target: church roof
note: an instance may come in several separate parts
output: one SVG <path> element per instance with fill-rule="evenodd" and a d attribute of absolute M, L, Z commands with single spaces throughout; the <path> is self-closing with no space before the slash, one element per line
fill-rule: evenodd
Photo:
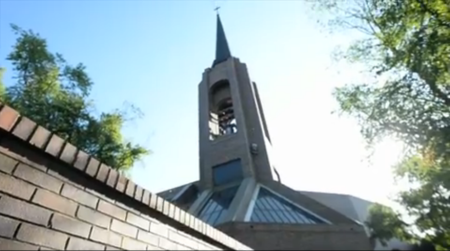
<path fill-rule="evenodd" d="M 213 67 L 218 64 L 225 61 L 232 56 L 231 55 L 224 29 L 220 18 L 219 14 L 217 14 L 217 23 L 216 44 L 216 48 L 215 59 L 212 65 L 212 67 Z"/>
<path fill-rule="evenodd" d="M 240 186 L 234 186 L 226 189 L 214 192 L 203 207 L 199 213 L 198 217 L 207 223 L 213 226 L 217 225 L 222 223 L 235 196 L 239 187 Z"/>
<path fill-rule="evenodd" d="M 256 192 L 256 198 L 251 210 L 251 214 L 248 220 L 251 222 L 260 223 L 273 223 L 296 224 L 323 224 L 329 223 L 320 217 L 287 200 L 281 195 L 275 193 L 269 189 L 259 184 L 260 188 Z M 225 189 L 213 192 L 204 206 L 197 216 L 207 223 L 213 226 L 216 226 L 224 222 L 227 217 L 227 213 L 233 200 L 236 195 L 239 186 L 233 186 Z"/>
<path fill-rule="evenodd" d="M 190 185 L 195 185 L 198 183 L 196 182 L 190 182 L 190 183 L 182 185 L 177 187 L 162 191 L 157 193 L 157 195 L 165 199 L 165 200 L 172 201 L 176 196 L 180 194 L 180 192 L 183 193 L 185 188 L 189 186 Z"/>
<path fill-rule="evenodd" d="M 337 211 L 354 220 L 361 222 L 365 222 L 368 216 L 368 211 L 373 202 L 352 195 L 332 193 L 319 192 L 307 191 L 297 191 L 300 193 L 304 194 L 313 199 Z"/>
<path fill-rule="evenodd" d="M 260 184 L 254 196 L 254 205 L 251 210 L 252 212 L 248 219 L 250 222 L 267 223 L 306 224 L 323 224 L 328 222 L 332 222 L 336 224 L 361 224 L 367 218 L 367 210 L 371 202 L 355 197 L 346 195 L 301 191 L 295 191 L 277 182 L 267 182 Z M 241 184 L 224 189 L 215 190 L 207 197 L 200 211 L 198 211 L 198 217 L 209 224 L 215 226 L 220 225 L 227 216 L 231 203 L 236 196 L 239 185 Z M 187 184 L 165 191 L 159 193 L 158 195 L 186 210 L 191 207 L 199 196 L 201 192 L 197 182 L 192 182 Z"/>
<path fill-rule="evenodd" d="M 258 193 L 250 219 L 251 222 L 266 223 L 274 223 L 297 224 L 321 224 L 325 223 L 325 221 L 308 212 L 267 189 L 268 188 L 261 187 Z"/>

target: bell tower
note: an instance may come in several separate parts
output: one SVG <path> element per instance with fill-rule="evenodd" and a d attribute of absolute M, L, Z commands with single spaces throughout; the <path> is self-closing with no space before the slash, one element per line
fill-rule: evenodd
<path fill-rule="evenodd" d="M 282 184 L 271 160 L 271 141 L 257 86 L 251 79 L 246 64 L 232 56 L 219 15 L 217 16 L 216 52 L 212 66 L 203 72 L 201 81 L 198 86 L 199 98 L 199 180 L 159 193 L 162 197 L 208 224 L 213 226 L 257 250 L 280 250 L 311 249 L 369 250 L 370 244 L 363 227 L 352 219 L 304 194 Z M 335 198 L 333 202 L 342 200 L 340 196 Z M 341 245 L 339 241 L 352 240 Z"/>
<path fill-rule="evenodd" d="M 214 189 L 240 183 L 247 178 L 251 178 L 257 181 L 274 180 L 274 168 L 271 163 L 270 158 L 271 142 L 256 83 L 251 81 L 246 64 L 241 62 L 238 58 L 232 56 L 220 17 L 217 13 L 216 52 L 212 67 L 205 70 L 199 85 L 199 136 L 200 180 L 199 184 L 202 189 Z"/>

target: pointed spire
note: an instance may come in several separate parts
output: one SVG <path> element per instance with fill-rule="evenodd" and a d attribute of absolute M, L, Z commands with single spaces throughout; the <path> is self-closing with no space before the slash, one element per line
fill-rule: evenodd
<path fill-rule="evenodd" d="M 216 54 L 215 59 L 212 66 L 213 67 L 218 64 L 225 61 L 232 56 L 231 55 L 231 54 L 228 44 L 219 14 L 217 14 L 217 24 L 216 45 Z"/>

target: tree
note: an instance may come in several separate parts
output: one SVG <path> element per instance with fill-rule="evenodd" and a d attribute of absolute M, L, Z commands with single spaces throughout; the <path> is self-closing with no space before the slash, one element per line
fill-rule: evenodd
<path fill-rule="evenodd" d="M 138 110 L 133 110 L 129 113 L 117 110 L 110 113 L 102 113 L 98 116 L 93 115 L 95 107 L 89 98 L 90 90 L 94 84 L 86 72 L 86 67 L 82 63 L 75 66 L 68 64 L 61 54 L 53 53 L 48 50 L 47 43 L 40 35 L 30 30 L 26 31 L 13 24 L 12 29 L 18 38 L 7 58 L 12 63 L 15 81 L 6 87 L 0 80 L 0 97 L 2 101 L 18 110 L 22 115 L 26 116 L 97 158 L 102 162 L 116 169 L 123 171 L 130 169 L 136 161 L 150 152 L 144 147 L 125 141 L 121 133 L 121 129 L 125 122 L 134 118 L 129 116 L 139 115 Z M 4 72 L 3 68 L 0 73 Z"/>
<path fill-rule="evenodd" d="M 370 147 L 386 137 L 394 138 L 404 143 L 405 149 L 403 159 L 394 169 L 396 177 L 410 180 L 411 188 L 400 193 L 397 199 L 414 222 L 407 224 L 401 220 L 399 214 L 376 206 L 372 209 L 368 224 L 374 236 L 383 239 L 395 237 L 405 240 L 413 241 L 422 236 L 442 249 L 450 249 L 450 59 L 450 5 L 448 0 L 359 0 L 350 1 L 324 0 L 319 2 L 319 10 L 327 12 L 323 16 L 332 16 L 328 23 L 328 27 L 335 31 L 347 30 L 360 32 L 361 37 L 345 50 L 340 58 L 350 63 L 364 64 L 373 78 L 374 82 L 351 83 L 335 90 L 334 95 L 339 105 L 339 113 L 354 117 L 358 121 L 362 134 Z M 389 231 L 382 228 L 391 227 Z"/>
<path fill-rule="evenodd" d="M 377 230 L 372 232 L 371 237 L 372 241 L 378 240 L 384 245 L 386 245 L 386 241 L 394 236 L 396 236 L 404 240 L 411 239 L 410 234 L 405 230 L 408 226 L 408 224 L 401 220 L 400 215 L 390 208 L 380 204 L 373 204 L 369 210 L 370 220 L 366 223 L 367 227 L 371 230 Z"/>
<path fill-rule="evenodd" d="M 0 100 L 4 100 L 6 96 L 5 97 L 6 93 L 6 89 L 5 86 L 3 82 L 3 75 L 5 71 L 5 69 L 0 67 Z"/>

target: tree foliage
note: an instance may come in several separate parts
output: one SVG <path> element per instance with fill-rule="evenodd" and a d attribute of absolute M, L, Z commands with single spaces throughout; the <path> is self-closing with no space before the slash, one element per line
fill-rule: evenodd
<path fill-rule="evenodd" d="M 399 238 L 405 239 L 409 239 L 412 237 L 405 230 L 408 226 L 405 222 L 400 219 L 400 215 L 390 208 L 380 204 L 373 204 L 369 211 L 370 219 L 366 224 L 369 229 L 375 229 L 378 231 L 374 231 L 371 236 L 372 240 L 380 240 L 383 245 L 386 245 L 386 237 L 397 236 L 402 236 Z"/>
<path fill-rule="evenodd" d="M 352 83 L 336 89 L 334 95 L 339 105 L 339 111 L 357 119 L 364 137 L 369 145 L 375 145 L 379 140 L 389 137 L 402 141 L 406 147 L 403 160 L 394 169 L 397 177 L 409 179 L 411 188 L 399 194 L 398 201 L 406 210 L 413 223 L 407 224 L 401 220 L 399 214 L 375 205 L 368 224 L 377 238 L 385 240 L 394 237 L 406 240 L 418 239 L 417 233 L 423 234 L 429 240 L 441 248 L 450 249 L 450 54 L 450 2 L 446 0 L 365 0 L 344 1 L 323 0 L 319 4 L 325 15 L 332 16 L 329 24 L 333 31 L 341 30 L 359 31 L 362 37 L 349 46 L 341 58 L 351 63 L 365 64 L 374 78 L 374 82 Z"/>
<path fill-rule="evenodd" d="M 70 65 L 61 54 L 49 52 L 46 40 L 36 33 L 24 30 L 12 24 L 12 29 L 17 38 L 12 50 L 6 59 L 12 63 L 14 75 L 13 82 L 6 86 L 1 80 L 5 69 L 0 70 L 0 97 L 3 102 L 13 107 L 23 115 L 29 117 L 40 125 L 47 128 L 63 138 L 94 156 L 107 165 L 120 170 L 126 170 L 132 167 L 135 162 L 150 152 L 144 147 L 125 141 L 121 133 L 122 127 L 127 120 L 134 117 L 129 116 L 139 115 L 139 110 L 132 110 L 132 114 L 116 110 L 110 113 L 102 113 L 96 117 L 94 113 L 95 109 L 89 97 L 91 89 L 94 84 L 88 75 L 84 64 Z"/>

